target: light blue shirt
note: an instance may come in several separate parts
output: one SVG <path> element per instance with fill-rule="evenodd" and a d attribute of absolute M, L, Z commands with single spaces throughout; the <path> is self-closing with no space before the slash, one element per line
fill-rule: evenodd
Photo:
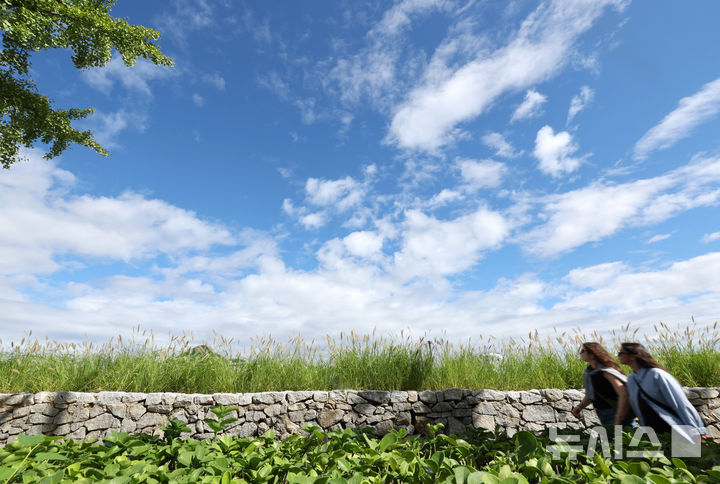
<path fill-rule="evenodd" d="M 629 396 L 629 402 L 638 418 L 641 425 L 645 425 L 645 416 L 641 413 L 639 404 L 640 392 L 637 386 L 641 386 L 644 392 L 675 411 L 676 415 L 671 414 L 650 400 L 646 401 L 669 426 L 682 425 L 694 427 L 698 433 L 705 435 L 706 431 L 703 421 L 695 408 L 689 401 L 683 389 L 677 380 L 666 371 L 656 368 L 641 368 L 630 375 L 626 383 Z M 681 429 L 675 429 L 683 436 L 692 441 L 693 436 Z"/>

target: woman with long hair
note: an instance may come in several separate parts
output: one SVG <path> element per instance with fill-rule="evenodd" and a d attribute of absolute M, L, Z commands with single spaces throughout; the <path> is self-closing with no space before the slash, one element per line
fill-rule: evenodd
<path fill-rule="evenodd" d="M 640 421 L 640 425 L 651 427 L 658 434 L 670 432 L 673 426 L 688 426 L 686 427 L 676 427 L 676 431 L 689 441 L 694 442 L 706 431 L 703 421 L 694 407 L 689 401 L 678 381 L 671 375 L 654 359 L 643 345 L 638 343 L 622 343 L 618 356 L 621 363 L 630 366 L 633 371 L 627 382 L 627 388 L 629 395 L 629 403 Z"/>
<path fill-rule="evenodd" d="M 620 425 L 629 426 L 633 424 L 633 417 L 627 415 L 628 405 L 628 394 L 625 384 L 627 379 L 618 364 L 601 344 L 594 342 L 584 342 L 580 350 L 580 358 L 588 364 L 583 375 L 583 379 L 585 390 L 585 396 L 581 402 L 570 411 L 577 419 L 585 407 L 592 403 L 600 421 L 604 425 Z"/>

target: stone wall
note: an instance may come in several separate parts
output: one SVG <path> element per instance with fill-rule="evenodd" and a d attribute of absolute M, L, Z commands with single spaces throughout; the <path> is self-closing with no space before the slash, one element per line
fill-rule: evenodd
<path fill-rule="evenodd" d="M 428 424 L 441 422 L 448 433 L 463 433 L 467 426 L 489 429 L 500 429 L 512 434 L 520 429 L 540 431 L 552 426 L 560 428 L 583 428 L 598 424 L 595 413 L 587 408 L 578 420 L 570 414 L 570 409 L 582 399 L 583 392 L 576 390 L 552 390 L 508 391 L 450 389 L 437 391 L 296 391 L 247 394 L 202 394 L 101 392 L 97 393 L 55 392 L 0 394 L 0 445 L 15 440 L 19 433 L 59 435 L 78 440 L 105 436 L 113 430 L 127 432 L 161 433 L 160 428 L 173 418 L 185 421 L 192 430 L 184 436 L 200 439 L 214 435 L 202 419 L 215 417 L 209 410 L 216 404 L 239 406 L 231 416 L 239 418 L 223 433 L 244 436 L 261 435 L 271 428 L 280 439 L 292 433 L 302 433 L 305 425 L 314 425 L 326 430 L 341 428 L 372 427 L 379 436 L 394 428 L 404 428 L 410 433 L 423 432 Z M 720 388 L 687 388 L 686 393 L 707 424 L 709 433 L 720 439 Z"/>

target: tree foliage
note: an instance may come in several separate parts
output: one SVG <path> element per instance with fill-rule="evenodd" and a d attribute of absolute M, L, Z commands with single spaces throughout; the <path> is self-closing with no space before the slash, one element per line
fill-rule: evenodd
<path fill-rule="evenodd" d="M 62 153 L 70 143 L 78 143 L 104 155 L 108 153 L 93 137 L 92 132 L 74 129 L 71 124 L 73 120 L 85 118 L 93 112 L 92 108 L 55 109 L 51 100 L 39 92 L 30 75 L 31 57 L 33 53 L 48 49 L 68 49 L 72 51 L 72 63 L 79 69 L 105 66 L 111 60 L 114 50 L 118 51 L 126 66 L 133 66 L 138 58 L 145 58 L 158 65 L 173 66 L 172 59 L 164 55 L 155 42 L 161 37 L 157 31 L 140 25 L 132 25 L 123 19 L 113 17 L 110 12 L 116 0 L 0 0 L 0 29 L 2 33 L 2 45 L 0 53 L 0 162 L 5 169 L 19 159 L 20 146 L 32 147 L 37 140 L 49 146 L 45 158 L 52 158 Z"/>

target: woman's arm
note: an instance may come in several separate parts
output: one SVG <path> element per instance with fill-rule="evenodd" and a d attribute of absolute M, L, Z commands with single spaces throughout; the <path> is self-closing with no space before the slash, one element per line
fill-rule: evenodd
<path fill-rule="evenodd" d="M 571 414 L 577 418 L 581 417 L 580 416 L 580 412 L 592 402 L 586 395 L 579 404 L 571 409 Z"/>
<path fill-rule="evenodd" d="M 604 377 L 611 383 L 618 396 L 618 406 L 616 410 L 614 424 L 617 425 L 622 425 L 628 410 L 629 404 L 628 392 L 625 384 L 615 376 L 607 372 L 604 372 Z"/>

